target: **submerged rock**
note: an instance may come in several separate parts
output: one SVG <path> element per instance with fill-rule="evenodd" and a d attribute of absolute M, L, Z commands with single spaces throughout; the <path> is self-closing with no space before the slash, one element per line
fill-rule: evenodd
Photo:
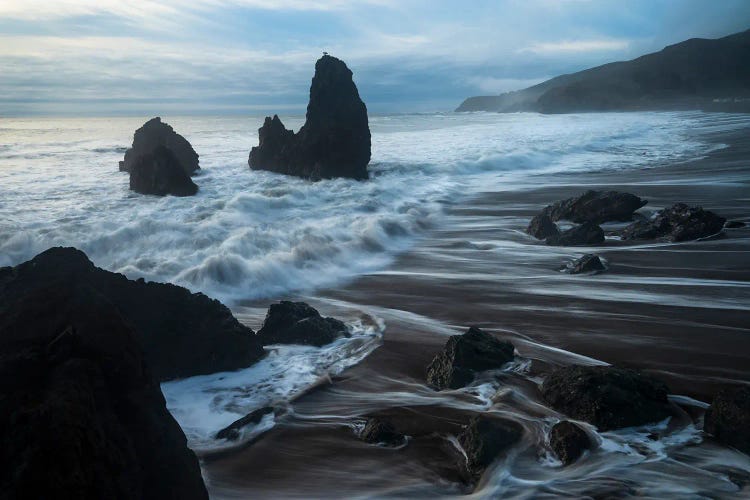
<path fill-rule="evenodd" d="M 366 107 L 360 98 L 350 70 L 343 61 L 329 55 L 325 55 L 316 62 L 305 123 L 296 134 L 286 129 L 278 117 L 267 117 L 259 132 L 259 145 L 251 149 L 248 162 L 251 169 L 259 169 L 316 180 L 326 178 L 344 177 L 358 179 L 368 179 L 367 165 L 371 155 L 371 140 Z"/>
<path fill-rule="evenodd" d="M 182 136 L 176 133 L 172 127 L 161 121 L 160 117 L 155 117 L 148 121 L 141 127 L 135 131 L 132 145 L 125 153 L 124 160 L 119 163 L 119 170 L 130 172 L 133 165 L 140 156 L 153 153 L 157 147 L 163 146 L 169 149 L 177 158 L 177 162 L 184 170 L 188 176 L 193 175 L 199 168 L 199 157 L 188 141 Z"/>
<path fill-rule="evenodd" d="M 592 448 L 593 444 L 587 433 L 580 426 L 568 421 L 561 421 L 553 426 L 550 432 L 550 445 L 552 449 L 564 465 L 568 465 L 576 461 L 583 453 L 583 452 Z"/>
<path fill-rule="evenodd" d="M 523 435 L 523 427 L 518 423 L 512 420 L 486 415 L 479 415 L 472 418 L 465 430 L 459 435 L 458 440 L 466 454 L 466 466 L 470 476 L 476 478 L 504 452 L 520 440 Z"/>
<path fill-rule="evenodd" d="M 339 320 L 329 317 L 322 317 L 316 309 L 303 302 L 282 301 L 277 304 L 272 304 L 269 308 L 262 328 L 257 332 L 257 336 L 263 345 L 276 344 L 296 344 L 322 346 L 330 343 L 340 337 L 350 335 L 345 324 Z"/>
<path fill-rule="evenodd" d="M 556 369 L 545 379 L 541 389 L 543 398 L 556 410 L 570 417 L 590 423 L 603 431 L 658 422 L 671 415 L 670 406 L 667 398 L 668 390 L 666 385 L 651 377 L 632 370 L 605 366 L 569 366 Z"/>
<path fill-rule="evenodd" d="M 567 264 L 563 269 L 566 273 L 572 274 L 597 273 L 606 270 L 606 269 L 599 256 L 592 254 L 586 254 L 581 257 Z"/>
<path fill-rule="evenodd" d="M 208 499 L 198 462 L 178 424 L 167 410 L 158 382 L 149 369 L 133 328 L 123 317 L 116 305 L 86 281 L 73 279 L 69 281 L 45 280 L 34 287 L 19 287 L 9 283 L 23 278 L 30 270 L 2 269 L 2 310 L 0 314 L 0 436 L 3 444 L 0 453 L 0 481 L 3 498 L 93 498 Z M 36 259 L 43 269 L 49 263 Z"/>
<path fill-rule="evenodd" d="M 151 152 L 136 157 L 130 168 L 130 189 L 139 193 L 163 196 L 167 195 L 182 196 L 190 196 L 196 194 L 198 187 L 185 172 L 184 168 L 180 165 L 175 155 L 167 147 L 159 146 Z"/>
<path fill-rule="evenodd" d="M 542 215 L 548 215 L 553 221 L 568 220 L 578 223 L 590 222 L 598 224 L 611 221 L 630 221 L 635 211 L 647 204 L 647 201 L 629 193 L 614 191 L 601 191 L 589 190 L 579 196 L 560 201 L 548 206 L 543 210 Z"/>
<path fill-rule="evenodd" d="M 704 430 L 715 437 L 718 441 L 738 449 L 746 454 L 750 454 L 750 386 L 742 386 L 723 390 L 717 394 L 706 413 L 705 418 Z"/>
<path fill-rule="evenodd" d="M 559 236 L 559 230 L 557 226 L 547 214 L 539 214 L 532 219 L 526 230 L 528 234 L 538 239 L 545 239 L 549 237 L 555 237 Z"/>
<path fill-rule="evenodd" d="M 256 410 L 241 418 L 217 432 L 216 437 L 218 439 L 226 439 L 232 441 L 239 439 L 241 429 L 249 425 L 256 425 L 260 423 L 264 416 L 274 412 L 274 408 L 270 406 L 266 406 Z"/>
<path fill-rule="evenodd" d="M 665 239 L 674 242 L 694 240 L 714 235 L 720 232 L 724 228 L 725 219 L 709 211 L 704 210 L 700 207 L 691 207 L 681 202 L 670 207 L 657 212 L 650 220 L 638 221 L 626 227 L 622 232 L 621 236 L 623 240 Z"/>
<path fill-rule="evenodd" d="M 587 222 L 562 232 L 557 235 L 548 237 L 545 241 L 546 245 L 557 246 L 582 246 L 597 245 L 603 243 L 605 239 L 603 229 L 593 222 Z"/>
<path fill-rule="evenodd" d="M 451 336 L 446 343 L 444 349 L 432 360 L 427 370 L 427 383 L 438 389 L 455 389 L 466 386 L 474 380 L 476 372 L 500 368 L 506 363 L 514 359 L 514 346 L 509 342 L 500 340 L 476 327 L 472 327 L 462 335 Z"/>
<path fill-rule="evenodd" d="M 157 379 L 165 380 L 238 369 L 250 366 L 264 355 L 262 347 L 251 330 L 238 322 L 224 305 L 200 293 L 192 293 L 187 289 L 170 284 L 129 280 L 124 276 L 95 267 L 83 252 L 74 248 L 56 247 L 43 252 L 32 259 L 13 268 L 0 268 L 0 316 L 22 312 L 9 306 L 12 300 L 45 289 L 56 288 L 62 290 L 83 286 L 93 299 L 101 296 L 114 305 L 122 316 L 133 328 L 133 333 L 144 350 L 146 359 Z M 48 312 L 48 321 L 54 320 L 54 309 Z M 23 307 L 33 307 L 32 303 L 20 302 Z"/>
<path fill-rule="evenodd" d="M 359 436 L 363 441 L 374 444 L 382 444 L 390 446 L 399 446 L 405 442 L 405 436 L 397 431 L 395 427 L 388 421 L 377 417 L 369 417 L 364 427 Z"/>

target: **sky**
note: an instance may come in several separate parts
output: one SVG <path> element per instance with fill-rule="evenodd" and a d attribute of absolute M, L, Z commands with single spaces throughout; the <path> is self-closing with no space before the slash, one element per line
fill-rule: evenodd
<path fill-rule="evenodd" d="M 371 113 L 450 111 L 467 96 L 495 94 L 524 88 L 552 77 L 612 61 L 630 59 L 692 37 L 716 38 L 750 28 L 750 0 L 233 0 L 0 0 L 0 116 L 211 114 L 261 115 L 273 112 L 290 114 L 304 112 L 315 61 L 325 51 L 344 60 L 354 72 L 355 81 Z"/>

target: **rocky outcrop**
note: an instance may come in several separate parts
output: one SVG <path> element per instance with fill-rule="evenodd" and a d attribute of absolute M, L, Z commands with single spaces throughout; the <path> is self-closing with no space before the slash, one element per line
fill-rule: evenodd
<path fill-rule="evenodd" d="M 544 380 L 541 390 L 543 398 L 556 410 L 570 417 L 590 423 L 603 431 L 658 422 L 671 415 L 670 406 L 667 399 L 668 389 L 666 385 L 651 377 L 632 370 L 605 366 L 569 366 L 556 369 Z"/>
<path fill-rule="evenodd" d="M 262 327 L 256 334 L 263 345 L 276 344 L 296 344 L 322 346 L 330 343 L 340 337 L 350 335 L 346 325 L 337 319 L 329 317 L 322 317 L 316 309 L 303 302 L 280 301 L 282 302 L 270 306 Z"/>
<path fill-rule="evenodd" d="M 594 254 L 586 254 L 581 257 L 567 264 L 562 270 L 569 274 L 599 273 L 607 269 L 606 268 L 599 257 Z"/>
<path fill-rule="evenodd" d="M 44 281 L 32 287 L 21 287 L 13 282 L 28 276 L 29 270 L 4 268 L 0 273 L 2 284 L 0 320 L 0 438 L 3 444 L 0 453 L 0 495 L 4 498 L 87 498 L 208 499 L 197 458 L 188 447 L 185 435 L 168 411 L 157 380 L 150 371 L 132 324 L 125 320 L 116 305 L 85 280 Z M 45 269 L 47 263 L 43 258 L 36 261 Z"/>
<path fill-rule="evenodd" d="M 376 417 L 369 417 L 359 436 L 364 441 L 368 443 L 385 445 L 390 446 L 401 446 L 405 441 L 405 436 L 399 433 L 393 425 L 389 421 Z"/>
<path fill-rule="evenodd" d="M 587 222 L 561 232 L 557 235 L 548 237 L 545 241 L 546 245 L 557 246 L 585 246 L 598 245 L 603 243 L 605 239 L 604 232 L 600 226 L 592 222 Z"/>
<path fill-rule="evenodd" d="M 593 444 L 587 433 L 580 426 L 568 421 L 563 421 L 554 425 L 551 430 L 549 438 L 550 446 L 560 460 L 564 465 L 568 465 L 576 461 L 583 453 L 583 452 L 592 448 Z"/>
<path fill-rule="evenodd" d="M 621 234 L 622 240 L 639 240 L 662 239 L 674 242 L 694 240 L 714 235 L 720 232 L 724 228 L 725 219 L 709 211 L 704 210 L 700 207 L 690 207 L 682 202 L 655 213 L 651 219 L 635 222 L 624 229 Z"/>
<path fill-rule="evenodd" d="M 367 165 L 371 155 L 371 139 L 366 108 L 352 79 L 352 73 L 343 61 L 326 54 L 316 62 L 315 71 L 311 86 L 305 124 L 296 134 L 286 129 L 278 117 L 267 117 L 259 132 L 259 145 L 251 149 L 248 162 L 251 169 L 267 170 L 278 173 L 297 176 L 314 180 L 339 177 L 368 179 Z"/>
<path fill-rule="evenodd" d="M 185 171 L 172 151 L 164 146 L 159 145 L 152 152 L 143 154 L 135 158 L 130 167 L 130 189 L 139 193 L 163 196 L 167 195 L 182 196 L 190 196 L 197 193 L 198 187 Z"/>
<path fill-rule="evenodd" d="M 477 478 L 504 452 L 520 440 L 523 435 L 523 427 L 518 423 L 512 420 L 486 415 L 479 415 L 472 418 L 465 430 L 459 435 L 458 440 L 466 454 L 466 467 L 470 477 Z"/>
<path fill-rule="evenodd" d="M 466 386 L 474 380 L 476 372 L 500 368 L 506 363 L 514 359 L 514 347 L 510 342 L 502 341 L 476 327 L 471 327 L 465 334 L 451 336 L 446 343 L 444 349 L 432 360 L 427 370 L 427 380 L 428 384 L 438 389 L 455 389 Z"/>
<path fill-rule="evenodd" d="M 241 430 L 250 425 L 256 425 L 260 423 L 263 417 L 274 412 L 274 408 L 270 406 L 266 406 L 256 410 L 241 418 L 217 432 L 216 437 L 218 439 L 224 439 L 232 441 L 236 441 L 240 438 Z"/>
<path fill-rule="evenodd" d="M 540 214 L 531 219 L 526 231 L 527 233 L 537 239 L 545 239 L 549 237 L 558 237 L 560 233 L 558 227 L 547 214 Z"/>
<path fill-rule="evenodd" d="M 750 455 L 750 386 L 742 386 L 723 390 L 718 393 L 706 413 L 705 418 L 704 430 L 720 442 L 733 447 L 745 453 Z"/>
<path fill-rule="evenodd" d="M 155 117 L 148 121 L 140 128 L 135 131 L 132 146 L 125 153 L 124 160 L 119 163 L 119 170 L 130 172 L 132 167 L 140 156 L 153 153 L 157 147 L 163 146 L 169 149 L 176 156 L 177 162 L 188 176 L 193 175 L 199 168 L 199 157 L 188 141 L 182 136 L 176 133 L 171 126 L 161 121 L 160 117 Z"/>
<path fill-rule="evenodd" d="M 631 221 L 635 211 L 647 204 L 647 201 L 629 193 L 614 191 L 601 191 L 589 190 L 579 196 L 560 201 L 546 207 L 542 213 L 549 216 L 552 221 L 567 220 L 578 223 L 592 222 L 598 224 L 611 221 Z"/>
<path fill-rule="evenodd" d="M 724 228 L 729 229 L 736 229 L 745 227 L 747 225 L 743 222 L 738 220 L 733 220 L 725 222 L 724 227 Z"/>
<path fill-rule="evenodd" d="M 0 268 L 0 316 L 16 312 L 9 305 L 12 299 L 29 295 L 40 290 L 51 288 L 67 289 L 71 287 L 85 286 L 92 291 L 92 295 L 100 295 L 112 304 L 127 323 L 133 327 L 133 333 L 145 352 L 146 360 L 157 379 L 165 380 L 238 369 L 249 366 L 262 357 L 264 352 L 252 330 L 239 323 L 224 305 L 200 293 L 192 293 L 187 289 L 169 284 L 128 280 L 125 276 L 103 270 L 94 266 L 82 251 L 72 248 L 52 248 L 13 268 Z"/>

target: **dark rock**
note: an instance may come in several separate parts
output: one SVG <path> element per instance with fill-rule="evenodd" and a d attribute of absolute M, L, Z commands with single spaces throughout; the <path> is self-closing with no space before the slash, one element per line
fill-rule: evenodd
<path fill-rule="evenodd" d="M 546 244 L 554 246 L 582 246 L 597 245 L 605 242 L 604 233 L 601 227 L 592 222 L 587 222 L 562 232 L 558 235 L 549 237 L 545 240 Z"/>
<path fill-rule="evenodd" d="M 549 237 L 555 237 L 559 236 L 559 230 L 557 226 L 547 214 L 539 214 L 532 219 L 526 230 L 528 234 L 538 239 L 545 239 Z"/>
<path fill-rule="evenodd" d="M 182 196 L 190 196 L 196 194 L 198 187 L 185 172 L 175 155 L 167 148 L 163 146 L 157 146 L 153 151 L 136 157 L 130 167 L 130 189 L 139 193 L 163 196 L 167 195 Z"/>
<path fill-rule="evenodd" d="M 316 62 L 314 75 L 311 86 L 305 124 L 296 134 L 286 129 L 277 116 L 267 117 L 259 132 L 259 145 L 251 150 L 248 162 L 250 168 L 265 170 L 312 179 L 343 177 L 358 179 L 368 179 L 367 165 L 371 155 L 371 140 L 366 107 L 360 98 L 350 70 L 343 61 L 329 55 L 325 55 Z"/>
<path fill-rule="evenodd" d="M 666 385 L 659 381 L 633 370 L 617 368 L 609 366 L 569 366 L 556 369 L 545 379 L 541 390 L 543 398 L 555 409 L 573 418 L 591 423 L 603 431 L 658 422 L 671 415 L 670 406 L 667 399 L 668 389 Z"/>
<path fill-rule="evenodd" d="M 550 432 L 550 445 L 552 449 L 564 465 L 568 465 L 576 461 L 585 451 L 592 448 L 592 442 L 585 430 L 579 426 L 568 421 L 563 421 L 554 425 Z"/>
<path fill-rule="evenodd" d="M 738 449 L 746 454 L 750 454 L 750 386 L 742 386 L 723 390 L 717 394 L 706 413 L 705 418 L 704 430 L 715 437 L 718 441 Z"/>
<path fill-rule="evenodd" d="M 168 411 L 158 383 L 150 371 L 131 325 L 126 322 L 115 305 L 85 281 L 45 282 L 34 288 L 21 289 L 7 285 L 8 277 L 4 275 L 0 317 L 0 438 L 3 444 L 0 450 L 0 486 L 2 498 L 77 498 L 208 499 L 196 456 L 187 446 L 185 435 Z M 19 293 L 8 293 L 11 288 Z"/>
<path fill-rule="evenodd" d="M 648 221 L 638 221 L 626 227 L 622 232 L 622 240 L 637 240 L 662 238 L 674 242 L 694 240 L 714 235 L 720 232 L 724 228 L 725 219 L 709 211 L 704 210 L 700 207 L 690 207 L 683 203 L 679 203 L 658 212 Z"/>
<path fill-rule="evenodd" d="M 240 436 L 240 430 L 249 425 L 256 425 L 261 422 L 262 418 L 266 415 L 274 412 L 274 407 L 267 406 L 256 410 L 237 420 L 228 426 L 217 432 L 216 437 L 218 439 L 226 439 L 232 441 L 237 440 Z"/>
<path fill-rule="evenodd" d="M 746 225 L 744 222 L 736 220 L 730 220 L 732 221 L 728 221 L 724 224 L 724 228 L 730 229 L 734 229 L 741 228 L 745 227 Z"/>
<path fill-rule="evenodd" d="M 298 344 L 318 346 L 326 345 L 343 336 L 350 336 L 345 323 L 333 318 L 320 316 L 319 312 L 304 302 L 281 301 L 277 304 L 272 304 L 269 308 L 262 328 L 258 331 L 257 336 L 263 345 L 276 344 Z"/>
<path fill-rule="evenodd" d="M 629 193 L 613 191 L 600 191 L 590 190 L 579 196 L 559 201 L 545 208 L 541 214 L 549 216 L 553 221 L 568 220 L 578 223 L 592 222 L 598 224 L 610 221 L 631 221 L 635 211 L 647 204 L 647 201 Z"/>
<path fill-rule="evenodd" d="M 182 136 L 176 133 L 171 126 L 161 121 L 160 117 L 155 117 L 147 122 L 135 132 L 132 146 L 125 153 L 124 160 L 119 163 L 119 170 L 130 172 L 132 166 L 140 156 L 152 153 L 159 146 L 165 146 L 176 156 L 177 162 L 184 170 L 187 175 L 193 175 L 199 168 L 199 157 L 188 141 Z"/>
<path fill-rule="evenodd" d="M 399 446 L 403 444 L 405 440 L 405 436 L 397 432 L 394 426 L 389 422 L 380 418 L 374 417 L 369 417 L 364 428 L 360 434 L 360 439 L 366 442 L 374 444 L 383 444 L 391 446 Z"/>
<path fill-rule="evenodd" d="M 476 478 L 504 452 L 520 440 L 523 434 L 523 427 L 518 423 L 512 420 L 484 415 L 479 415 L 472 418 L 465 430 L 459 435 L 458 439 L 466 454 L 468 473 Z"/>
<path fill-rule="evenodd" d="M 194 294 L 184 288 L 169 284 L 128 280 L 125 276 L 96 268 L 83 253 L 75 248 L 50 248 L 27 262 L 0 272 L 0 317 L 17 313 L 8 304 L 14 299 L 48 287 L 57 287 L 63 290 L 75 286 L 87 285 L 114 305 L 122 316 L 133 328 L 134 334 L 145 352 L 146 359 L 158 380 L 165 380 L 238 369 L 248 367 L 264 355 L 262 347 L 251 330 L 238 322 L 224 305 L 199 293 Z M 50 310 L 49 321 L 53 318 Z"/>
<path fill-rule="evenodd" d="M 476 327 L 472 327 L 462 335 L 454 335 L 449 338 L 443 350 L 432 360 L 427 370 L 427 383 L 438 389 L 455 389 L 466 386 L 474 380 L 476 372 L 500 368 L 506 363 L 513 360 L 514 347 L 510 342 L 502 341 Z"/>
<path fill-rule="evenodd" d="M 594 254 L 586 254 L 581 257 L 567 264 L 563 270 L 570 274 L 597 273 L 606 270 L 606 268 L 599 257 Z"/>

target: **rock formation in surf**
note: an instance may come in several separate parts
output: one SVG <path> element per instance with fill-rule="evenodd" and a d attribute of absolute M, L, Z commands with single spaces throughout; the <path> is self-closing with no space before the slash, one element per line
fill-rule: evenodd
<path fill-rule="evenodd" d="M 605 366 L 569 366 L 557 369 L 547 376 L 542 385 L 541 391 L 544 399 L 556 410 L 572 418 L 585 421 L 594 425 L 601 431 L 641 425 L 658 422 L 671 415 L 667 385 L 647 375 L 632 370 Z"/>
<path fill-rule="evenodd" d="M 251 169 L 267 170 L 278 173 L 297 176 L 314 180 L 341 177 L 359 179 L 368 179 L 367 165 L 371 155 L 371 140 L 366 107 L 360 98 L 357 88 L 352 79 L 352 73 L 343 61 L 325 54 L 316 62 L 305 123 L 296 134 L 285 128 L 278 116 L 266 117 L 264 124 L 259 130 L 259 145 L 251 149 L 248 162 Z"/>
<path fill-rule="evenodd" d="M 546 238 L 545 243 L 552 246 L 586 246 L 603 244 L 605 240 L 604 233 L 601 227 L 595 223 L 591 222 L 586 222 L 555 235 Z"/>
<path fill-rule="evenodd" d="M 132 332 L 145 352 L 145 358 L 158 381 L 249 367 L 264 355 L 262 347 L 251 329 L 240 324 L 223 304 L 200 293 L 192 293 L 187 289 L 170 284 L 129 280 L 125 276 L 96 268 L 82 251 L 72 248 L 52 248 L 13 268 L 0 268 L 0 316 L 16 312 L 8 305 L 13 299 L 48 289 L 67 289 L 80 286 L 94 300 L 105 300 L 113 305 L 122 317 L 132 328 Z M 54 318 L 52 308 L 49 312 L 51 323 Z"/>
<path fill-rule="evenodd" d="M 513 420 L 485 415 L 479 415 L 472 418 L 465 430 L 457 437 L 466 455 L 466 467 L 471 478 L 478 479 L 487 467 L 493 463 L 500 455 L 520 440 L 523 435 L 523 427 Z"/>
<path fill-rule="evenodd" d="M 537 239 L 545 239 L 549 237 L 555 237 L 559 236 L 559 229 L 557 226 L 547 214 L 540 214 L 533 217 L 526 230 L 527 233 Z"/>
<path fill-rule="evenodd" d="M 397 446 L 402 445 L 405 441 L 405 436 L 397 431 L 392 423 L 385 419 L 377 417 L 369 417 L 359 436 L 363 441 L 373 444 L 377 444 L 389 446 Z"/>
<path fill-rule="evenodd" d="M 71 252 L 54 250 L 16 268 L 0 268 L 0 436 L 3 444 L 0 453 L 0 485 L 3 498 L 73 498 L 208 499 L 197 458 L 187 446 L 186 437 L 167 409 L 157 380 L 151 373 L 132 323 L 127 320 L 113 301 L 92 281 L 77 278 L 71 267 L 91 264 Z M 77 262 L 66 264 L 67 257 L 73 257 Z M 53 268 L 65 266 L 64 272 Z"/>
<path fill-rule="evenodd" d="M 192 196 L 198 191 L 198 187 L 186 173 L 173 152 L 164 146 L 160 145 L 151 152 L 137 156 L 130 167 L 130 189 L 139 193 L 163 196 L 167 195 L 182 196 Z"/>
<path fill-rule="evenodd" d="M 647 201 L 629 193 L 614 191 L 601 191 L 589 190 L 579 196 L 556 202 L 544 208 L 542 214 L 548 215 L 552 221 L 567 220 L 577 223 L 591 222 L 598 224 L 613 221 L 628 221 L 632 220 L 634 212 L 647 204 Z"/>
<path fill-rule="evenodd" d="M 500 368 L 506 363 L 514 359 L 514 347 L 510 342 L 502 341 L 476 327 L 472 327 L 462 335 L 451 336 L 446 343 L 444 348 L 432 361 L 427 369 L 427 383 L 438 389 L 456 389 L 465 386 L 473 381 L 477 372 Z"/>
<path fill-rule="evenodd" d="M 690 207 L 683 203 L 677 203 L 671 207 L 661 210 L 648 220 L 636 221 L 625 228 L 621 234 L 622 240 L 639 240 L 662 239 L 674 242 L 694 240 L 714 235 L 721 232 L 727 219 L 699 207 Z"/>
<path fill-rule="evenodd" d="M 266 415 L 274 413 L 274 408 L 270 406 L 266 406 L 256 410 L 241 418 L 217 432 L 216 437 L 218 439 L 225 439 L 231 441 L 235 441 L 240 438 L 242 430 L 247 426 L 259 424 Z"/>
<path fill-rule="evenodd" d="M 340 337 L 350 335 L 346 325 L 337 319 L 329 317 L 322 317 L 316 309 L 303 302 L 280 301 L 280 303 L 271 305 L 261 328 L 257 333 L 257 337 L 263 345 L 276 344 L 295 344 L 321 346 L 328 344 Z"/>
<path fill-rule="evenodd" d="M 586 254 L 581 257 L 569 263 L 561 269 L 562 271 L 571 274 L 579 274 L 598 273 L 604 271 L 606 269 L 599 256 L 592 254 Z"/>
<path fill-rule="evenodd" d="M 716 395 L 705 416 L 704 430 L 720 442 L 738 449 L 746 454 L 750 454 L 750 387 L 746 386 L 724 389 Z"/>
<path fill-rule="evenodd" d="M 564 465 L 568 465 L 574 462 L 587 450 L 592 448 L 593 444 L 591 439 L 586 432 L 580 426 L 569 421 L 561 421 L 554 425 L 551 430 L 549 438 L 550 446 L 560 460 Z"/>
<path fill-rule="evenodd" d="M 172 151 L 178 162 L 188 176 L 192 176 L 199 168 L 199 157 L 189 142 L 182 136 L 176 133 L 171 126 L 161 121 L 160 117 L 155 117 L 148 121 L 141 127 L 135 131 L 132 145 L 125 153 L 124 160 L 119 163 L 119 170 L 130 172 L 133 165 L 140 156 L 151 153 L 159 146 L 163 146 Z"/>

